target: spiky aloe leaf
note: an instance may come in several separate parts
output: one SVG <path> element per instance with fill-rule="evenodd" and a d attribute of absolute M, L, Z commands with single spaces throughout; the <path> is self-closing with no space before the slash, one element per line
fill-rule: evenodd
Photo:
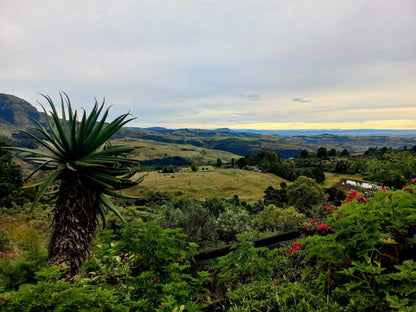
<path fill-rule="evenodd" d="M 32 205 L 30 209 L 30 211 L 33 211 L 33 209 L 39 200 L 46 191 L 51 184 L 56 180 L 60 173 L 59 171 L 53 171 L 55 172 L 51 172 L 47 178 L 43 183 L 42 187 L 41 188 L 38 192 Z"/>

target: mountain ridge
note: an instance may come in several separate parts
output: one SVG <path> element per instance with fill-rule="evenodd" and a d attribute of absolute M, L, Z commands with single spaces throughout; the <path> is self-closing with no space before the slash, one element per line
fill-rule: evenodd
<path fill-rule="evenodd" d="M 383 147 L 402 148 L 406 145 L 410 147 L 416 145 L 416 130 L 379 130 L 373 129 L 341 130 L 337 129 L 309 130 L 266 130 L 244 129 L 236 130 L 227 128 L 211 129 L 196 129 L 192 128 L 180 129 L 170 129 L 156 126 L 151 128 L 129 127 L 122 127 L 113 139 L 129 138 L 176 144 L 188 144 L 200 147 L 225 151 L 244 156 L 250 153 L 268 150 L 277 152 L 282 158 L 298 157 L 301 150 L 315 151 L 320 147 L 333 148 L 337 150 L 347 149 L 353 153 L 362 152 L 371 147 L 379 148 Z M 46 120 L 44 113 L 38 112 L 36 108 L 26 101 L 15 96 L 0 93 L 0 124 L 4 125 L 5 133 L 9 127 L 20 128 L 31 128 L 36 124 L 27 117 L 28 115 L 42 123 Z M 372 135 L 363 135 L 368 132 Z"/>

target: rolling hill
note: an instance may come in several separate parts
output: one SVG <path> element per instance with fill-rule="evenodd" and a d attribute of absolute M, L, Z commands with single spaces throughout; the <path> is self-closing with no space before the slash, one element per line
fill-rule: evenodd
<path fill-rule="evenodd" d="M 225 128 L 213 130 L 201 129 L 168 129 L 160 127 L 146 128 L 133 128 L 125 127 L 120 130 L 114 138 L 117 144 L 127 144 L 135 147 L 140 146 L 137 156 L 142 160 L 160 159 L 179 156 L 189 161 L 196 160 L 200 162 L 209 161 L 216 157 L 225 160 L 242 156 L 255 152 L 267 150 L 276 152 L 283 158 L 297 157 L 301 150 L 316 151 L 321 145 L 329 149 L 334 148 L 339 151 L 345 148 L 351 153 L 358 153 L 366 151 L 370 147 L 376 148 L 389 147 L 396 149 L 405 146 L 412 147 L 416 145 L 416 131 L 413 136 L 411 131 L 406 131 L 406 136 L 380 135 L 380 133 L 395 134 L 396 132 L 390 132 L 374 130 L 365 130 L 372 135 L 358 135 L 360 132 L 346 132 L 354 135 L 347 135 L 340 131 L 333 133 L 318 133 L 314 130 L 299 132 L 286 132 L 258 133 L 252 130 L 242 131 L 235 131 Z M 0 93 L 0 123 L 1 127 L 0 138 L 11 137 L 11 130 L 18 128 L 32 128 L 33 122 L 26 116 L 31 116 L 42 123 L 46 120 L 44 114 L 39 112 L 29 103 L 22 99 L 15 96 Z M 21 139 L 14 134 L 14 140 Z M 212 149 L 218 152 L 207 152 Z M 218 154 L 221 150 L 226 154 Z"/>

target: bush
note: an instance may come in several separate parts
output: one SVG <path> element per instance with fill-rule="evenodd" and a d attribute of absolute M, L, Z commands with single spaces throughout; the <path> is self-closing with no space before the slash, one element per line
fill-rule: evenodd
<path fill-rule="evenodd" d="M 103 233 L 97 245 L 96 256 L 87 264 L 85 269 L 90 276 L 94 278 L 95 282 L 104 285 L 113 285 L 122 296 L 132 311 L 159 311 L 166 310 L 171 311 L 182 306 L 188 311 L 198 311 L 202 308 L 197 303 L 204 292 L 202 284 L 207 280 L 205 272 L 198 272 L 198 278 L 192 277 L 187 271 L 190 267 L 192 257 L 196 254 L 197 244 L 186 244 L 185 240 L 186 236 L 178 229 L 163 229 L 152 223 L 133 223 L 124 223 L 120 231 L 114 232 L 108 231 Z M 117 237 L 117 243 L 112 239 Z"/>
<path fill-rule="evenodd" d="M 8 234 L 8 232 L 4 229 L 0 229 L 0 252 L 8 252 L 12 250 L 13 248 L 13 243 Z"/>
<path fill-rule="evenodd" d="M 416 211 L 416 197 L 413 193 L 416 185 L 410 185 L 403 191 L 378 191 L 374 197 L 368 200 L 352 192 L 346 201 L 339 209 L 334 211 L 324 231 L 331 229 L 328 235 L 322 236 L 315 235 L 302 241 L 306 248 L 300 253 L 304 254 L 305 274 L 304 279 L 312 278 L 328 296 L 347 307 L 347 311 L 390 311 L 392 307 L 407 311 L 416 307 L 416 291 L 414 287 L 416 280 Z"/>
<path fill-rule="evenodd" d="M 251 231 L 250 222 L 251 224 L 251 219 L 249 215 L 249 212 L 238 206 L 230 206 L 225 209 L 225 211 L 220 214 L 217 220 L 217 228 L 219 239 L 220 240 L 226 243 L 236 242 L 237 234 L 243 234 L 247 233 Z"/>
<path fill-rule="evenodd" d="M 321 206 L 326 202 L 327 198 L 326 194 L 324 192 L 322 187 L 313 179 L 302 176 L 300 176 L 295 182 L 288 187 L 287 193 L 289 198 L 289 202 L 301 213 L 306 213 L 314 207 Z"/>
<path fill-rule="evenodd" d="M 273 232 L 282 233 L 291 230 L 299 229 L 306 220 L 305 215 L 296 211 L 293 207 L 285 208 L 279 208 L 273 205 L 268 205 L 270 206 L 265 207 L 264 211 L 260 212 L 253 222 L 254 226 L 258 232 Z"/>
<path fill-rule="evenodd" d="M 21 285 L 27 283 L 32 283 L 36 282 L 35 272 L 46 265 L 47 253 L 45 245 L 44 247 L 44 242 L 40 234 L 35 229 L 28 229 L 23 232 L 19 240 L 19 249 L 23 252 L 22 256 L 13 261 L 8 258 L 5 258 L 0 261 L 0 285 L 7 289 L 16 289 Z"/>
<path fill-rule="evenodd" d="M 201 248 L 206 248 L 215 246 L 218 240 L 217 230 L 216 232 L 217 224 L 214 215 L 207 209 L 203 205 L 200 201 L 189 199 L 180 199 L 173 206 L 169 205 L 164 207 L 164 210 L 162 211 L 158 220 L 158 224 L 164 228 L 181 228 L 187 236 L 186 240 L 194 242 L 201 246 Z"/>
<path fill-rule="evenodd" d="M 78 278 L 72 283 L 58 280 L 62 274 L 61 267 L 54 266 L 38 271 L 35 276 L 37 284 L 25 284 L 20 287 L 18 291 L 10 291 L 1 294 L 0 307 L 1 311 L 8 311 L 12 312 L 21 311 L 95 311 L 128 311 L 130 310 L 126 305 L 119 303 L 120 294 L 106 285 L 91 285 L 89 279 Z"/>

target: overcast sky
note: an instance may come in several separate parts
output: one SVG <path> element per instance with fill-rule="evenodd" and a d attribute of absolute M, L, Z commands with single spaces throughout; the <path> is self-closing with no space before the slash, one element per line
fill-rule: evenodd
<path fill-rule="evenodd" d="M 289 129 L 369 128 L 416 129 L 416 0 L 410 0 L 286 0 L 211 0 L 0 0 L 0 93 L 13 94 L 32 103 L 46 103 L 37 92 L 49 95 L 58 102 L 60 89 L 67 92 L 75 108 L 91 109 L 95 96 L 100 102 L 104 96 L 111 109 L 111 117 L 130 111 L 137 119 L 128 125 L 141 127 L 158 126 L 167 127 Z"/>

